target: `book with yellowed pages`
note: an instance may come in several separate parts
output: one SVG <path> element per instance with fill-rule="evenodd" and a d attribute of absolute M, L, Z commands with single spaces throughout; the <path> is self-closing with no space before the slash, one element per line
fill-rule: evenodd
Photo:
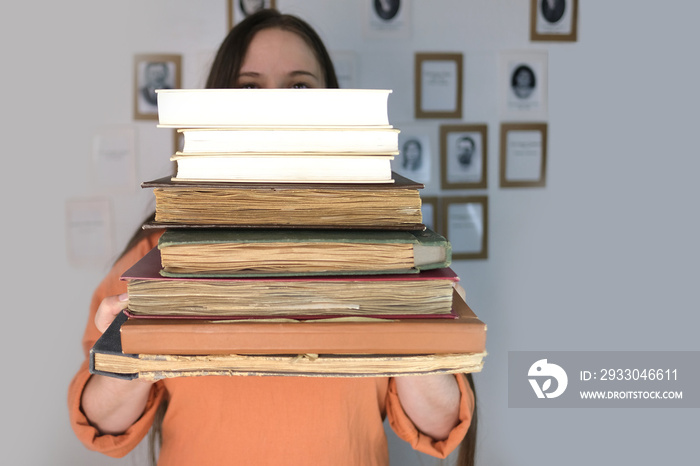
<path fill-rule="evenodd" d="M 417 273 L 422 270 L 448 267 L 451 263 L 451 245 L 444 237 L 427 228 L 421 231 L 387 230 L 326 230 L 238 229 L 170 229 L 165 231 L 159 239 L 158 247 L 160 251 L 163 276 L 199 277 L 204 276 L 275 276 L 298 275 Z"/>
<path fill-rule="evenodd" d="M 138 378 L 152 380 L 174 377 L 220 375 L 261 375 L 351 377 L 372 376 L 398 376 L 424 374 L 477 372 L 481 370 L 486 352 L 485 344 L 486 328 L 455 292 L 458 318 L 445 325 L 444 321 L 373 322 L 261 323 L 231 323 L 227 331 L 223 322 L 178 323 L 173 321 L 158 323 L 158 319 L 134 319 L 121 312 L 90 351 L 90 373 L 126 379 Z M 142 348 L 148 351 L 157 351 L 161 348 L 181 353 L 190 351 L 194 354 L 153 353 L 131 353 L 128 349 Z M 169 325 L 200 328 L 184 332 L 175 328 L 163 328 Z M 249 337 L 248 333 L 266 325 L 269 329 Z M 308 352 L 309 349 L 340 350 L 335 352 Z M 464 349 L 464 352 L 441 352 L 449 349 Z M 334 338 L 323 338 L 323 332 L 330 332 Z M 152 332 L 146 329 L 147 325 L 153 325 Z M 212 324 L 211 333 L 205 327 Z M 379 348 L 385 353 L 374 353 Z M 301 331 L 293 326 L 306 328 Z M 448 339 L 452 345 L 443 343 Z"/>
<path fill-rule="evenodd" d="M 122 275 L 121 279 L 126 281 L 130 311 L 135 315 L 240 316 L 287 316 L 300 314 L 333 316 L 402 315 L 418 314 L 423 315 L 445 315 L 451 313 L 453 286 L 459 279 L 451 268 L 434 269 L 414 274 L 296 276 L 276 277 L 197 278 L 165 277 L 161 275 L 160 251 L 155 247 Z"/>
<path fill-rule="evenodd" d="M 330 183 L 299 183 L 197 182 L 175 181 L 168 177 L 142 183 L 143 188 L 153 188 L 156 201 L 156 221 L 147 224 L 145 228 L 219 228 L 223 227 L 270 228 L 324 228 L 421 230 L 425 227 L 422 222 L 420 190 L 424 186 L 393 172 L 393 183 L 338 184 Z"/>
<path fill-rule="evenodd" d="M 245 126 L 389 126 L 388 115 L 388 100 L 391 90 L 375 89 L 327 89 L 169 89 L 157 90 L 158 117 L 160 126 L 181 128 Z"/>

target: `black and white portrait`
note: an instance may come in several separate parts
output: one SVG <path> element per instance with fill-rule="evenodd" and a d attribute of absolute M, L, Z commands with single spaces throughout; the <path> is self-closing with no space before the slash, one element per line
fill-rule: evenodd
<path fill-rule="evenodd" d="M 157 119 L 157 89 L 170 89 L 179 88 L 180 80 L 179 76 L 181 59 L 179 55 L 137 55 L 134 60 L 135 75 L 134 118 L 139 119 Z"/>
<path fill-rule="evenodd" d="M 421 168 L 422 162 L 422 145 L 418 139 L 413 138 L 405 141 L 401 149 L 401 165 L 404 170 L 411 171 L 415 171 Z"/>
<path fill-rule="evenodd" d="M 157 61 L 144 63 L 142 77 L 142 81 L 139 90 L 141 99 L 148 105 L 153 106 L 157 106 L 157 98 L 156 89 L 173 89 L 173 76 L 172 63 Z"/>
<path fill-rule="evenodd" d="M 572 42 L 577 40 L 577 15 L 578 4 L 577 0 L 531 0 L 531 29 L 530 34 L 531 40 L 538 41 L 570 41 Z"/>
<path fill-rule="evenodd" d="M 388 21 L 394 19 L 398 13 L 401 5 L 401 0 L 373 0 L 374 6 L 374 10 L 377 16 L 383 20 Z"/>
<path fill-rule="evenodd" d="M 476 144 L 473 138 L 469 135 L 459 136 L 456 142 L 457 149 L 456 157 L 459 167 L 463 170 L 468 170 L 472 165 L 476 148 Z"/>
<path fill-rule="evenodd" d="M 265 7 L 265 0 L 238 0 L 239 7 L 244 16 L 248 16 L 256 12 Z"/>
<path fill-rule="evenodd" d="M 547 119 L 547 50 L 518 52 L 501 52 L 501 68 L 500 77 L 502 89 L 501 102 L 501 113 L 503 118 L 526 120 Z"/>
<path fill-rule="evenodd" d="M 276 8 L 276 0 L 228 0 L 228 23 L 229 29 L 248 16 L 264 8 Z"/>
<path fill-rule="evenodd" d="M 364 33 L 367 38 L 408 38 L 410 35 L 410 1 L 406 0 L 365 0 L 365 12 L 366 20 L 364 24 Z"/>
<path fill-rule="evenodd" d="M 566 0 L 540 0 L 540 10 L 543 17 L 546 21 L 553 24 L 559 22 L 563 17 L 565 12 L 566 6 Z"/>
<path fill-rule="evenodd" d="M 473 125 L 444 125 L 440 127 L 441 161 L 442 174 L 441 179 L 441 189 L 469 189 L 486 188 L 486 179 L 487 127 L 483 123 Z"/>
<path fill-rule="evenodd" d="M 534 72 L 531 67 L 526 64 L 521 64 L 514 69 L 511 76 L 511 88 L 516 97 L 523 99 L 529 98 L 532 94 L 537 84 L 537 80 Z"/>
<path fill-rule="evenodd" d="M 408 126 L 404 125 L 400 127 L 401 131 L 399 135 L 399 153 L 392 162 L 392 170 L 415 181 L 422 183 L 426 183 L 430 182 L 431 162 L 430 137 L 426 134 L 425 129 L 417 125 L 413 126 Z"/>
<path fill-rule="evenodd" d="M 447 137 L 447 150 L 448 154 L 447 173 L 447 180 L 452 183 L 467 182 L 478 182 L 481 178 L 481 157 L 480 153 L 481 143 L 481 135 L 477 133 L 450 133 Z"/>

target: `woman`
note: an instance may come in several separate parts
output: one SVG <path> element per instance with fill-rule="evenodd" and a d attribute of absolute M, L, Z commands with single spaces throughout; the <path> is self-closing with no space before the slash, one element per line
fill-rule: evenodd
<path fill-rule="evenodd" d="M 89 374 L 85 361 L 70 385 L 69 405 L 72 427 L 87 447 L 115 457 L 124 456 L 145 436 L 152 424 L 163 431 L 159 465 L 260 464 L 388 465 L 388 455 L 382 420 L 386 414 L 398 435 L 419 450 L 440 457 L 448 455 L 465 436 L 473 419 L 474 395 L 465 377 L 448 375 L 395 378 L 235 377 L 188 377 L 168 379 L 157 382 L 127 381 Z M 294 88 L 339 87 L 331 61 L 318 35 L 302 20 L 270 10 L 262 10 L 239 23 L 222 43 L 207 81 L 207 88 Z M 160 232 L 139 231 L 94 294 L 83 342 L 85 354 L 126 303 L 125 284 L 119 280 L 120 274 L 156 245 Z"/>

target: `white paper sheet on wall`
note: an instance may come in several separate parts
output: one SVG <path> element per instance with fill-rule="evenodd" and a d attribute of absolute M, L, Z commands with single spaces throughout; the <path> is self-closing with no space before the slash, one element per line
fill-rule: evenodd
<path fill-rule="evenodd" d="M 73 266 L 103 265 L 112 259 L 113 249 L 113 228 L 111 204 L 108 199 L 97 198 L 93 199 L 71 199 L 66 202 L 66 235 L 68 260 Z"/>

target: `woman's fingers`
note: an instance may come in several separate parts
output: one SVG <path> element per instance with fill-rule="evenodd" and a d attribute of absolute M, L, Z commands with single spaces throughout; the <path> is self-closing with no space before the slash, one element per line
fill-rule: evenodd
<path fill-rule="evenodd" d="M 128 304 L 128 296 L 127 292 L 122 294 L 108 297 L 102 301 L 97 310 L 95 317 L 95 325 L 102 334 L 106 330 L 114 319 Z"/>

